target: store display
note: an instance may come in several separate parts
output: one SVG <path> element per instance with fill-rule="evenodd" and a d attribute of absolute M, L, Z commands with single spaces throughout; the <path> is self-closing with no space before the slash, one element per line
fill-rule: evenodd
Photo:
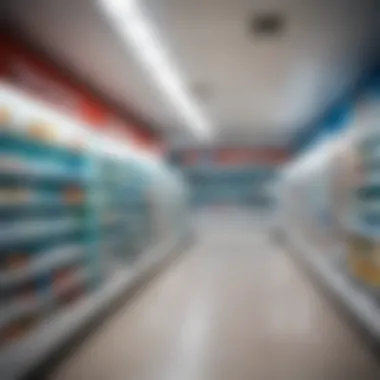
<path fill-rule="evenodd" d="M 378 154 L 380 146 L 377 134 L 373 131 L 366 133 L 354 141 L 353 146 L 354 155 L 355 159 L 352 163 L 351 174 L 355 181 L 353 181 L 350 188 L 350 212 L 347 219 L 346 226 L 347 234 L 348 258 L 347 262 L 352 276 L 366 286 L 371 287 L 373 291 L 380 290 L 380 223 L 379 225 L 380 217 L 379 210 L 376 206 L 380 199 L 379 175 L 377 165 L 379 157 Z"/>
<path fill-rule="evenodd" d="M 43 107 L 34 105 L 22 95 L 7 88 L 10 95 L 10 107 L 0 104 L 0 370 L 18 371 L 22 361 L 12 366 L 9 360 L 23 352 L 29 357 L 31 352 L 28 338 L 32 335 L 38 337 L 38 331 L 44 331 L 46 320 L 50 324 L 59 323 L 70 309 L 81 315 L 75 322 L 79 324 L 90 317 L 91 313 L 81 311 L 81 307 L 88 308 L 88 301 L 92 306 L 92 313 L 100 312 L 99 306 L 107 304 L 109 298 L 120 293 L 120 277 L 125 287 L 129 284 L 127 275 L 140 261 L 147 259 L 146 254 L 152 247 L 177 241 L 183 234 L 186 215 L 186 201 L 178 185 L 180 179 L 170 173 L 161 162 L 130 151 L 127 146 L 122 146 L 116 141 L 98 137 L 71 122 L 72 134 L 60 128 L 61 117 L 47 111 L 45 120 Z M 113 289 L 104 301 L 96 300 L 105 289 Z M 179 214 L 157 211 L 169 207 L 175 208 Z M 170 226 L 161 236 L 157 230 L 160 225 Z M 51 338 L 57 345 L 62 338 L 59 334 Z M 27 103 L 21 119 L 18 111 Z M 45 338 L 42 348 L 51 343 Z M 61 325 L 50 334 L 63 330 Z M 63 125 L 70 125 L 65 119 Z M 154 189 L 165 189 L 159 192 Z"/>
<path fill-rule="evenodd" d="M 2 262 L 0 274 L 1 301 L 0 308 L 4 310 L 7 317 L 0 324 L 1 331 L 19 331 L 21 322 L 27 317 L 33 317 L 38 314 L 41 321 L 49 314 L 49 310 L 53 308 L 56 280 L 50 273 L 54 265 L 62 265 L 63 261 L 55 260 L 45 267 L 39 265 L 38 260 L 42 255 L 43 246 L 48 244 L 52 254 L 55 244 L 62 244 L 62 240 L 67 244 L 81 244 L 89 230 L 82 216 L 73 214 L 67 207 L 84 201 L 82 185 L 85 181 L 84 172 L 88 158 L 84 155 L 75 154 L 60 147 L 55 150 L 54 145 L 45 146 L 46 142 L 52 143 L 53 136 L 45 125 L 39 124 L 29 130 L 29 136 L 13 132 L 11 127 L 0 139 L 0 155 L 3 151 L 8 158 L 0 169 L 0 177 L 8 176 L 1 183 L 1 206 L 17 205 L 19 209 L 0 208 L 2 226 L 0 235 Z M 60 193 L 64 195 L 61 209 L 46 209 L 43 204 L 54 198 L 58 200 Z M 65 184 L 60 181 L 60 173 L 70 172 L 73 177 L 79 180 L 78 186 Z M 31 212 L 22 212 L 22 208 L 36 200 L 41 200 Z M 30 173 L 37 174 L 41 181 L 29 181 Z M 15 244 L 19 250 L 28 252 L 19 254 L 12 248 Z M 18 187 L 10 187 L 9 182 L 15 183 Z M 13 181 L 8 181 L 11 174 Z M 59 254 L 66 254 L 62 249 Z M 34 137 L 30 141 L 27 137 Z M 66 284 L 70 280 L 66 278 Z"/>
<path fill-rule="evenodd" d="M 184 176 L 191 187 L 193 204 L 200 205 L 215 203 L 236 204 L 262 206 L 269 206 L 272 202 L 272 198 L 270 193 L 267 189 L 269 184 L 276 178 L 276 165 L 252 165 L 242 164 L 226 167 L 214 164 L 206 165 L 200 165 L 196 167 L 190 166 L 191 167 L 180 166 L 179 169 L 183 171 Z"/>
<path fill-rule="evenodd" d="M 361 326 L 378 344 L 380 340 L 380 169 L 379 161 L 380 145 L 380 136 L 377 117 L 373 117 L 378 112 L 380 103 L 377 96 L 371 98 L 371 115 L 365 114 L 366 107 L 360 107 L 360 113 L 356 113 L 356 108 L 354 103 L 351 118 L 340 118 L 339 122 L 348 120 L 347 129 L 337 128 L 340 134 L 321 136 L 317 144 L 312 145 L 283 170 L 278 188 L 278 226 L 290 245 L 290 252 L 308 269 Z M 366 99 L 363 93 L 362 99 Z"/>

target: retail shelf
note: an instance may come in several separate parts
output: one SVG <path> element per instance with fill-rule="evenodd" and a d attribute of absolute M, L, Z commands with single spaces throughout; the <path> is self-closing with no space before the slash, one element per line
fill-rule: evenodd
<path fill-rule="evenodd" d="M 144 272 L 143 263 L 149 267 L 150 263 L 145 253 L 147 246 L 165 239 L 167 235 L 156 231 L 151 226 L 162 223 L 176 231 L 185 224 L 187 205 L 180 178 L 172 174 L 160 159 L 148 158 L 132 149 L 127 149 L 115 138 L 91 131 L 86 127 L 55 113 L 12 89 L 5 88 L 2 92 L 12 120 L 17 120 L 17 124 L 0 126 L 0 209 L 0 247 L 4 258 L 1 263 L 2 268 L 26 264 L 22 269 L 0 270 L 1 301 L 0 308 L 0 327 L 7 326 L 0 334 L 1 344 L 16 330 L 21 329 L 28 335 L 0 349 L 0 379 L 16 378 L 35 365 L 70 336 L 88 323 L 91 318 L 107 308 L 111 299 L 119 294 Z M 69 304 L 72 295 L 80 297 L 77 305 Z M 163 211 L 178 207 L 178 214 Z M 153 260 L 160 256 L 156 249 L 153 253 Z M 74 248 L 77 244 L 83 246 L 83 250 Z M 115 278 L 110 277 L 116 270 L 118 274 Z M 75 286 L 79 292 L 70 292 Z M 59 298 L 69 291 L 68 297 Z M 18 323 L 6 325 L 14 320 Z M 41 120 L 36 126 L 35 119 Z"/>
<path fill-rule="evenodd" d="M 84 247 L 79 245 L 68 245 L 70 246 L 59 247 L 37 255 L 27 266 L 20 269 L 6 271 L 1 269 L 0 274 L 0 287 L 1 289 L 12 287 L 36 277 L 41 274 L 46 272 L 54 268 L 58 268 L 71 263 L 80 258 L 84 252 Z"/>
<path fill-rule="evenodd" d="M 178 255 L 180 246 L 184 243 L 186 237 L 182 236 L 164 242 L 145 252 L 133 267 L 125 267 L 114 273 L 112 277 L 108 279 L 104 285 L 82 300 L 71 306 L 58 312 L 40 325 L 25 338 L 6 347 L 0 351 L 0 371 L 2 380 L 14 380 L 22 378 L 46 362 L 59 348 L 73 340 L 77 334 L 92 322 L 95 321 L 130 289 L 146 278 L 161 264 L 170 257 Z"/>
<path fill-rule="evenodd" d="M 120 226 L 122 226 L 128 222 L 128 218 L 124 215 L 112 215 L 112 216 L 103 220 L 102 223 L 103 227 L 108 228 Z"/>
<path fill-rule="evenodd" d="M 370 148 L 364 149 L 362 150 L 363 154 L 363 156 L 362 154 L 365 163 L 379 162 L 380 160 L 380 150 L 377 146 L 373 146 Z M 378 140 L 377 141 L 373 141 L 370 143 L 378 145 Z"/>
<path fill-rule="evenodd" d="M 59 182 L 63 182 L 79 184 L 88 182 L 92 181 L 90 177 L 85 177 L 82 175 L 74 175 L 71 173 L 65 171 L 51 170 L 45 170 L 41 168 L 35 168 L 31 165 L 30 167 L 18 168 L 0 168 L 0 180 L 8 180 L 6 181 L 15 180 L 22 181 L 26 183 L 45 181 Z"/>
<path fill-rule="evenodd" d="M 373 294 L 361 287 L 333 260 L 326 258 L 326 253 L 320 251 L 314 247 L 304 238 L 298 233 L 287 227 L 286 234 L 287 238 L 295 249 L 290 251 L 295 254 L 312 272 L 335 298 L 339 300 L 348 311 L 370 335 L 376 342 L 380 343 L 380 304 L 376 299 Z"/>
<path fill-rule="evenodd" d="M 380 183 L 378 184 L 373 184 L 367 183 L 358 188 L 357 193 L 358 198 L 362 200 L 363 201 L 369 201 L 378 199 L 378 198 L 380 194 Z"/>
<path fill-rule="evenodd" d="M 379 200 L 371 200 L 367 201 L 357 201 L 357 209 L 364 213 L 375 212 L 375 213 L 379 213 L 380 211 L 380 204 Z"/>
<path fill-rule="evenodd" d="M 112 251 L 116 248 L 122 245 L 122 244 L 127 238 L 126 234 L 124 232 L 117 232 L 114 237 L 113 235 L 111 238 L 107 238 L 102 244 L 102 247 L 103 245 L 105 251 Z"/>
<path fill-rule="evenodd" d="M 32 222 L 27 222 L 7 225 L 0 228 L 0 245 L 5 245 L 17 243 L 18 244 L 24 243 L 34 239 L 37 239 L 41 237 L 49 237 L 76 230 L 81 226 L 81 223 L 73 220 L 62 220 L 60 221 L 46 221 L 40 222 L 36 221 Z"/>
<path fill-rule="evenodd" d="M 12 146 L 15 145 L 23 147 L 27 146 L 28 148 L 33 150 L 42 151 L 46 154 L 58 154 L 70 157 L 81 157 L 83 153 L 80 149 L 74 149 L 68 146 L 63 145 L 52 142 L 45 141 L 41 139 L 31 137 L 20 131 L 16 131 L 13 125 L 8 125 L 0 124 L 0 138 L 3 143 L 4 144 Z"/>
<path fill-rule="evenodd" d="M 347 223 L 346 227 L 348 232 L 349 231 L 354 235 L 360 235 L 364 236 L 369 237 L 375 240 L 378 240 L 379 232 L 379 228 L 376 226 L 370 225 L 369 223 L 365 223 L 364 224 L 363 219 L 355 218 L 358 220 L 353 220 L 349 223 Z"/>
<path fill-rule="evenodd" d="M 372 171 L 365 175 L 365 182 L 367 186 L 375 186 L 379 187 L 380 185 L 380 176 L 378 172 L 378 170 L 372 170 Z"/>
<path fill-rule="evenodd" d="M 22 201 L 16 200 L 4 201 L 0 199 L 0 212 L 13 211 L 21 209 L 23 210 L 38 209 L 42 210 L 47 209 L 54 209 L 67 208 L 71 209 L 84 207 L 83 203 L 71 203 L 57 199 L 35 199 L 29 200 L 27 199 Z"/>

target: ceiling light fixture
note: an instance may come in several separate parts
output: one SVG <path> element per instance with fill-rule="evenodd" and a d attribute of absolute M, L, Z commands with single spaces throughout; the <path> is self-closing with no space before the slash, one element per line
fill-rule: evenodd
<path fill-rule="evenodd" d="M 211 133 L 211 127 L 209 122 L 185 87 L 182 79 L 174 65 L 170 60 L 162 44 L 157 35 L 153 30 L 151 23 L 146 18 L 140 8 L 136 0 L 99 0 L 100 4 L 112 21 L 123 38 L 127 40 L 154 80 L 160 88 L 167 96 L 168 100 L 176 109 L 185 120 L 189 127 L 199 136 L 205 138 L 210 137 Z"/>

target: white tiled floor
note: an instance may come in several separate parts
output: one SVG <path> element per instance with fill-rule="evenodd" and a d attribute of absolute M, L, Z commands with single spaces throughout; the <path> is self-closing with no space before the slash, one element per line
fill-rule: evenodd
<path fill-rule="evenodd" d="M 237 212 L 200 213 L 196 218 L 199 234 L 198 243 L 143 290 L 70 356 L 51 377 L 56 380 L 125 380 L 252 380 L 256 379 L 307 380 L 343 380 L 380 379 L 380 373 L 375 361 L 355 334 L 337 315 L 276 243 L 272 242 L 266 230 L 266 220 Z"/>

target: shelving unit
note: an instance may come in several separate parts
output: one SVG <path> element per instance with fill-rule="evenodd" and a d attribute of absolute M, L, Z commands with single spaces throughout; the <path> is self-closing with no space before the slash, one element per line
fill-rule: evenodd
<path fill-rule="evenodd" d="M 357 149 L 360 162 L 360 171 L 361 183 L 356 190 L 354 195 L 353 214 L 355 218 L 353 227 L 357 229 L 360 234 L 374 240 L 379 236 L 380 228 L 380 211 L 379 207 L 380 203 L 380 166 L 377 165 L 378 161 L 380 142 L 378 134 L 372 134 L 364 137 Z"/>
<path fill-rule="evenodd" d="M 277 176 L 278 169 L 287 157 L 284 151 L 273 149 L 269 147 L 260 149 L 249 147 L 243 144 L 234 146 L 229 146 L 204 147 L 204 148 L 184 146 L 174 148 L 169 155 L 169 159 L 172 165 L 181 171 L 191 190 L 191 203 L 195 206 L 209 206 L 240 205 L 244 207 L 252 206 L 256 209 L 261 208 L 267 210 L 273 206 L 273 197 L 270 185 Z"/>
<path fill-rule="evenodd" d="M 268 206 L 271 202 L 271 197 L 266 188 L 267 184 L 276 176 L 276 168 L 264 165 L 260 166 L 239 165 L 235 166 L 222 168 L 215 166 L 191 168 L 183 168 L 184 174 L 188 181 L 192 186 L 194 195 L 193 203 L 202 204 L 220 199 L 221 202 L 227 201 L 249 205 L 263 205 Z"/>
<path fill-rule="evenodd" d="M 370 336 L 377 345 L 380 341 L 380 304 L 375 295 L 355 282 L 345 269 L 342 263 L 330 257 L 326 257 L 326 253 L 320 251 L 311 245 L 300 233 L 290 229 L 286 229 L 286 235 L 287 239 L 290 244 L 290 251 L 302 264 L 306 266 L 309 270 L 318 280 L 321 285 L 333 296 Z"/>
<path fill-rule="evenodd" d="M 368 220 L 368 216 L 379 211 L 372 207 L 377 203 L 380 188 L 376 182 L 377 172 L 371 168 L 374 156 L 366 149 L 366 157 L 360 155 L 356 139 L 344 140 L 347 136 L 342 135 L 339 140 L 331 139 L 324 144 L 317 145 L 287 167 L 283 172 L 278 187 L 279 208 L 277 228 L 288 244 L 289 252 L 316 281 L 319 286 L 346 312 L 371 342 L 378 350 L 380 342 L 380 292 L 376 281 L 379 277 L 378 256 L 377 244 L 380 230 L 379 220 Z M 337 148 L 346 148 L 337 154 Z M 347 168 L 347 162 L 356 164 Z M 347 169 L 342 171 L 343 175 L 339 176 L 341 168 Z M 371 137 L 371 146 L 376 145 Z M 350 160 L 353 156 L 360 160 Z"/>
<path fill-rule="evenodd" d="M 85 222 L 86 210 L 84 202 L 86 187 L 86 167 L 88 159 L 83 153 L 61 148 L 54 149 L 52 145 L 35 139 L 25 134 L 17 133 L 8 125 L 2 125 L 0 136 L 0 189 L 3 202 L 0 212 L 0 248 L 1 252 L 0 267 L 0 308 L 2 316 L 0 323 L 0 338 L 6 343 L 14 340 L 31 330 L 47 315 L 67 302 L 71 302 L 85 294 L 89 279 L 93 275 L 86 266 L 85 252 L 86 248 L 86 236 L 89 232 Z M 77 249 L 72 249 L 73 244 Z"/>
<path fill-rule="evenodd" d="M 121 264 L 132 264 L 136 259 L 138 254 L 149 245 L 143 247 L 142 242 L 150 243 L 150 234 L 146 220 L 143 219 L 149 219 L 149 211 L 147 207 L 147 202 L 144 185 L 138 175 L 138 168 L 134 167 L 133 162 L 121 163 L 111 159 L 102 157 L 104 158 L 98 158 L 99 172 L 99 199 L 98 210 L 100 217 L 100 235 L 103 246 L 107 247 L 106 254 L 102 259 L 105 264 L 104 268 L 111 272 Z"/>
<path fill-rule="evenodd" d="M 2 380 L 18 379 L 43 361 L 76 333 L 99 315 L 145 275 L 181 245 L 187 234 L 188 230 L 173 227 L 185 225 L 186 211 L 185 199 L 168 191 L 180 180 L 168 172 L 163 163 L 155 158 L 149 158 L 110 138 L 96 135 L 64 117 L 11 88 L 0 88 L 0 110 L 4 101 L 18 117 L 18 109 L 23 109 L 22 118 L 16 117 L 17 122 L 2 119 L 0 125 L 0 372 Z M 164 204 L 166 208 L 175 207 L 183 211 L 177 219 L 169 212 L 160 214 L 160 219 L 155 219 L 157 212 Z M 157 224 L 170 224 L 172 231 L 167 235 L 159 235 L 155 228 Z M 157 192 L 169 177 L 173 180 L 166 192 Z M 48 124 L 29 125 L 29 120 L 46 118 Z"/>
<path fill-rule="evenodd" d="M 55 353 L 59 348 L 68 343 L 87 326 L 96 321 L 114 305 L 118 303 L 130 289 L 143 280 L 149 278 L 161 265 L 177 256 L 180 249 L 184 243 L 184 236 L 177 236 L 177 238 L 154 246 L 151 250 L 145 251 L 141 258 L 136 264 L 134 268 L 128 266 L 119 268 L 97 291 L 91 293 L 79 303 L 75 303 L 58 311 L 55 315 L 46 318 L 46 322 L 37 326 L 30 334 L 26 335 L 24 339 L 20 340 L 0 351 L 0 372 L 2 376 L 2 380 L 21 379 L 27 374 L 38 370 L 39 365 L 45 363 L 51 355 Z"/>

